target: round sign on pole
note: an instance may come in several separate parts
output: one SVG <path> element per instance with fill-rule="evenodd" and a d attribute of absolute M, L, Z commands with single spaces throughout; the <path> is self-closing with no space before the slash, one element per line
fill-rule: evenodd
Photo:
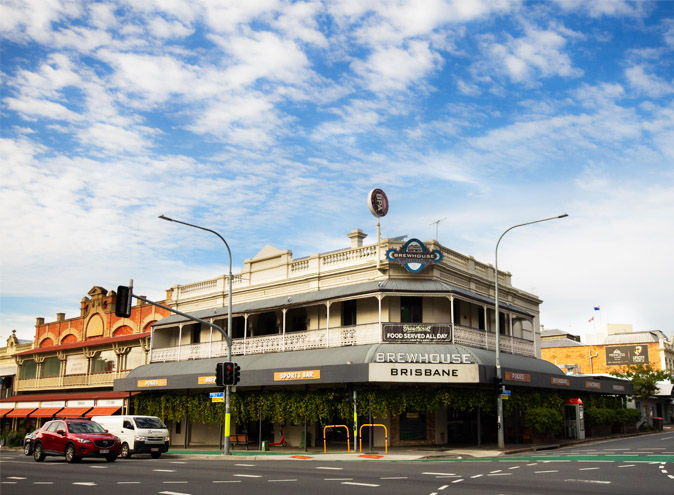
<path fill-rule="evenodd" d="M 384 217 L 388 212 L 389 205 L 387 197 L 383 190 L 377 188 L 370 191 L 368 195 L 368 202 L 369 208 L 372 214 L 376 217 Z"/>

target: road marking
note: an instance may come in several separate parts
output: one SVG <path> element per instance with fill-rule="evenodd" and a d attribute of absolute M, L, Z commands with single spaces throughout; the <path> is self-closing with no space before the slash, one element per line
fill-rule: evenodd
<path fill-rule="evenodd" d="M 374 487 L 378 487 L 381 485 L 377 484 L 373 484 L 363 483 L 344 481 L 346 482 L 342 482 L 342 484 L 349 485 L 359 486 Z"/>
<path fill-rule="evenodd" d="M 384 480 L 390 480 L 403 479 L 407 479 L 409 478 L 405 476 L 401 476 L 399 477 L 382 477 L 379 479 Z"/>
<path fill-rule="evenodd" d="M 190 482 L 188 481 L 164 481 L 161 483 L 166 484 L 186 484 Z"/>
<path fill-rule="evenodd" d="M 25 477 L 11 476 L 6 479 L 17 480 L 24 480 L 28 479 Z"/>
<path fill-rule="evenodd" d="M 256 478 L 260 478 L 263 476 L 259 475 L 241 474 L 235 474 L 232 476 L 239 477 Z"/>
<path fill-rule="evenodd" d="M 241 480 L 214 480 L 212 483 L 218 484 L 227 483 L 241 483 Z"/>
<path fill-rule="evenodd" d="M 437 489 L 440 491 L 447 489 L 445 488 L 448 488 L 449 485 L 444 485 L 440 487 Z"/>
<path fill-rule="evenodd" d="M 459 483 L 464 481 L 464 479 L 459 479 L 452 482 L 454 484 Z"/>
<path fill-rule="evenodd" d="M 513 474 L 511 473 L 494 473 L 492 474 L 488 474 L 488 476 L 510 476 Z"/>
<path fill-rule="evenodd" d="M 470 479 L 474 479 L 479 478 L 483 476 L 483 474 L 478 474 L 470 477 L 472 478 Z"/>
<path fill-rule="evenodd" d="M 422 472 L 423 475 L 442 476 L 456 476 L 456 474 L 452 473 L 448 473 L 430 472 Z"/>
<path fill-rule="evenodd" d="M 172 461 L 169 463 L 174 464 L 187 464 L 187 462 L 185 461 Z"/>
<path fill-rule="evenodd" d="M 496 471 L 492 471 L 488 474 L 494 474 L 502 472 L 502 470 L 494 470 Z"/>
<path fill-rule="evenodd" d="M 349 481 L 353 480 L 353 478 L 324 478 L 324 481 Z"/>
<path fill-rule="evenodd" d="M 280 479 L 276 480 L 268 480 L 268 482 L 295 482 L 298 480 L 296 479 Z"/>
<path fill-rule="evenodd" d="M 153 469 L 154 472 L 176 472 L 176 470 L 164 469 Z"/>
<path fill-rule="evenodd" d="M 55 483 L 53 482 L 35 482 L 32 484 L 39 485 L 52 485 Z"/>
<path fill-rule="evenodd" d="M 581 468 L 578 470 L 583 471 L 594 470 L 598 470 L 601 468 L 597 467 L 590 467 L 586 468 Z"/>
<path fill-rule="evenodd" d="M 107 469 L 107 466 L 89 466 L 90 468 L 95 469 Z"/>
<path fill-rule="evenodd" d="M 548 470 L 544 471 L 535 471 L 535 474 L 555 473 L 560 472 L 557 470 Z"/>
<path fill-rule="evenodd" d="M 316 469 L 323 470 L 343 470 L 343 468 L 339 467 L 316 467 Z"/>
<path fill-rule="evenodd" d="M 518 469 L 522 466 L 515 466 L 508 468 L 511 470 Z"/>
<path fill-rule="evenodd" d="M 4 481 L 0 482 L 2 484 L 17 484 L 17 482 L 15 481 Z"/>
<path fill-rule="evenodd" d="M 619 468 L 633 467 L 636 465 L 632 464 L 628 464 L 626 465 L 621 465 L 617 467 Z"/>
<path fill-rule="evenodd" d="M 192 495 L 190 494 L 178 492 L 164 491 L 162 492 L 158 492 L 162 495 Z"/>
<path fill-rule="evenodd" d="M 97 484 L 93 482 L 74 482 L 73 485 L 88 486 L 96 486 Z"/>
<path fill-rule="evenodd" d="M 235 464 L 235 466 L 244 467 L 255 467 L 255 465 L 251 464 Z"/>
<path fill-rule="evenodd" d="M 117 484 L 139 484 L 142 482 L 136 481 L 118 481 Z"/>
<path fill-rule="evenodd" d="M 611 484 L 611 481 L 590 480 L 569 479 L 568 479 L 564 481 L 571 482 L 587 483 L 592 484 Z"/>

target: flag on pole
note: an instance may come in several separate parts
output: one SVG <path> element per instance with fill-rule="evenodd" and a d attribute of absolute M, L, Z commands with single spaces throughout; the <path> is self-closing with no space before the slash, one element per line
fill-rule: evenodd
<path fill-rule="evenodd" d="M 599 311 L 600 310 L 600 306 L 595 306 L 594 309 L 595 311 Z"/>
<path fill-rule="evenodd" d="M 594 317 L 591 317 L 588 321 L 588 322 L 592 322 L 594 319 Z"/>

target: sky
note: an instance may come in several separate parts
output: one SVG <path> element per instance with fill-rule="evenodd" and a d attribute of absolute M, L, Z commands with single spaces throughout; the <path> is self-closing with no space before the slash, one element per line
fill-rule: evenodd
<path fill-rule="evenodd" d="M 579 335 L 598 332 L 597 321 L 632 324 L 634 329 L 673 332 L 674 158 L 674 2 L 603 0 L 373 0 L 291 1 L 147 0 L 143 1 L 5 0 L 0 5 L 0 121 L 0 346 L 15 328 L 18 338 L 33 339 L 37 316 L 55 322 L 57 313 L 78 317 L 80 301 L 94 285 L 113 290 L 133 279 L 135 292 L 159 300 L 170 287 L 217 277 L 228 271 L 229 258 L 221 241 L 211 234 L 157 219 L 161 214 L 218 231 L 230 244 L 234 274 L 268 243 L 297 257 L 349 247 L 348 232 L 359 227 L 368 234 L 365 244 L 376 241 L 376 221 L 367 208 L 367 193 L 381 187 L 390 199 L 389 214 L 381 220 L 382 236 L 438 240 L 448 248 L 494 265 L 496 242 L 513 225 L 568 213 L 569 217 L 511 230 L 498 246 L 499 269 L 511 272 L 514 286 L 541 297 L 541 324 Z"/>

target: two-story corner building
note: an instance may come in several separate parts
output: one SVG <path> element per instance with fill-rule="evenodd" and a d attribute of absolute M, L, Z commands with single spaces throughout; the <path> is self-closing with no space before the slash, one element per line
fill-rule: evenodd
<path fill-rule="evenodd" d="M 232 281 L 232 360 L 241 366 L 241 379 L 235 394 L 283 389 L 307 392 L 335 388 L 354 398 L 363 390 L 421 390 L 432 393 L 450 390 L 491 392 L 494 402 L 495 344 L 494 268 L 436 243 L 403 238 L 383 239 L 380 245 L 363 245 L 366 234 L 356 229 L 349 234 L 350 248 L 294 259 L 291 252 L 266 246 L 252 259 L 246 260 Z M 219 391 L 214 386 L 216 364 L 227 356 L 227 347 L 218 330 L 175 314 L 156 323 L 152 330 L 150 364 L 138 368 L 114 383 L 117 391 L 192 395 Z M 628 392 L 623 381 L 608 379 L 586 381 L 567 378 L 559 368 L 539 358 L 539 310 L 541 299 L 513 286 L 509 272 L 499 272 L 501 361 L 506 387 L 523 390 L 546 389 L 568 394 L 600 393 L 618 395 Z M 496 419 L 485 411 L 442 407 L 430 413 L 413 409 L 381 420 L 388 430 L 376 429 L 376 442 L 381 445 L 387 431 L 390 444 L 443 444 L 462 441 L 479 443 L 496 437 Z M 229 279 L 225 276 L 171 288 L 166 297 L 173 308 L 227 329 Z M 172 443 L 183 446 L 208 444 L 223 436 L 217 425 L 191 423 L 188 416 L 172 425 Z M 279 441 L 280 428 L 275 428 L 272 438 L 265 424 L 239 421 L 237 429 L 246 431 L 251 438 Z M 300 444 L 301 428 L 287 425 L 286 437 L 291 444 Z M 314 440 L 323 436 L 316 423 L 308 430 Z M 358 410 L 366 423 L 369 411 Z"/>
<path fill-rule="evenodd" d="M 68 417 L 100 414 L 102 407 L 108 412 L 121 409 L 129 395 L 113 391 L 114 380 L 126 376 L 130 370 L 147 363 L 150 346 L 150 329 L 153 324 L 168 314 L 166 310 L 145 304 L 133 306 L 130 318 L 117 318 L 114 313 L 116 293 L 94 286 L 82 300 L 79 317 L 67 319 L 64 313 L 58 313 L 56 321 L 46 323 L 44 318 L 37 318 L 34 341 L 25 349 L 11 353 L 15 371 L 12 393 L 0 398 L 0 416 L 4 428 L 19 429 L 31 429 L 55 417 Z"/>

